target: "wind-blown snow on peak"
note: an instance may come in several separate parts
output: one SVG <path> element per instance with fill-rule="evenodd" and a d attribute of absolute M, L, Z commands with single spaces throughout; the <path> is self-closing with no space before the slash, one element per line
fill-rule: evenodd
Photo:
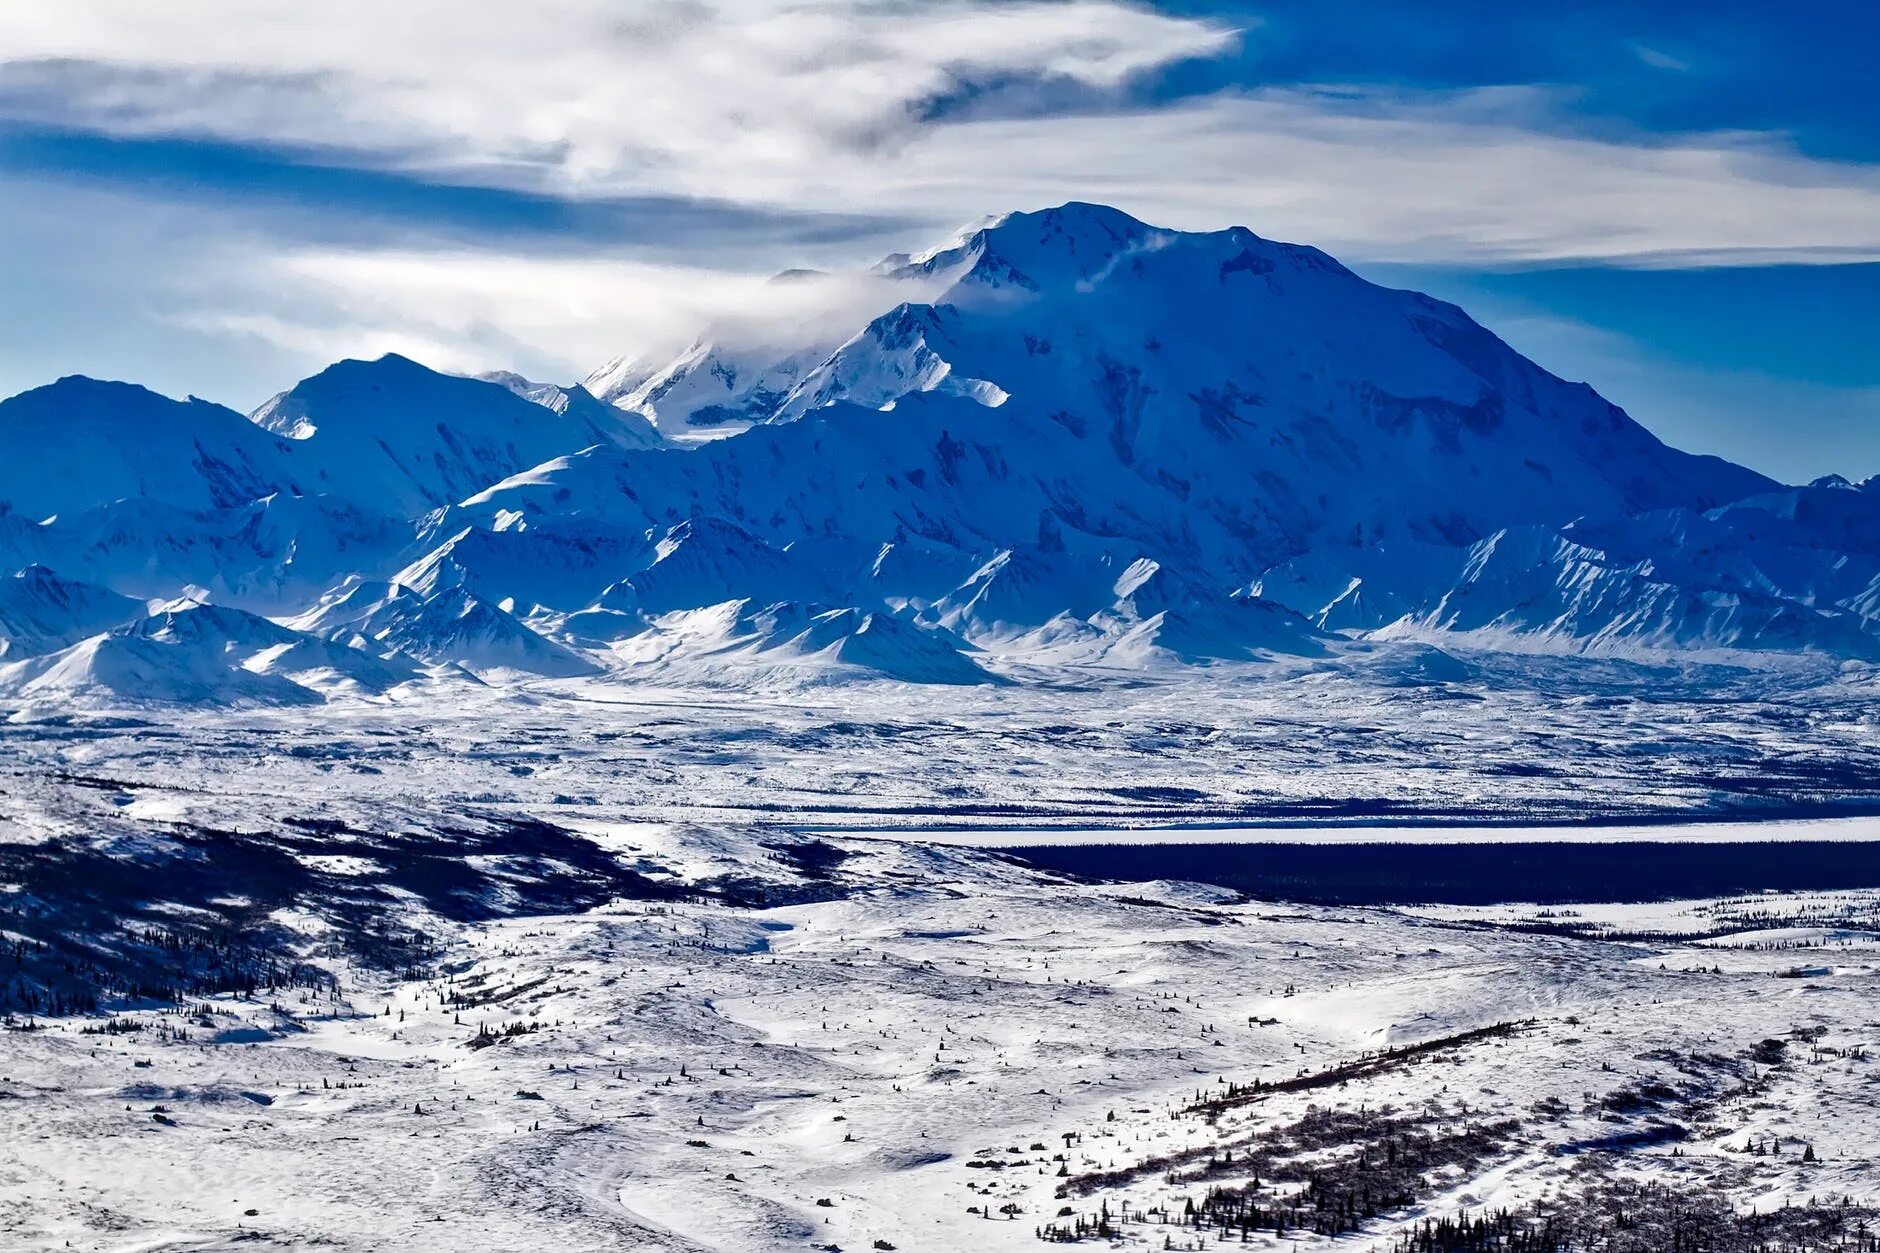
<path fill-rule="evenodd" d="M 739 432 L 758 422 L 770 421 L 806 372 L 822 362 L 841 337 L 827 340 L 812 332 L 802 345 L 780 348 L 761 345 L 738 346 L 701 339 L 662 365 L 616 360 L 590 376 L 585 385 L 602 401 L 651 422 L 665 438 L 686 441 L 719 438 Z"/>
<path fill-rule="evenodd" d="M 996 287 L 1010 285 L 1038 293 L 1096 281 L 1126 255 L 1171 237 L 1119 210 L 1096 204 L 1072 202 L 1040 211 L 1011 213 L 980 231 L 968 241 L 974 256 L 958 280 L 962 284 Z"/>
<path fill-rule="evenodd" d="M 994 408 L 1009 397 L 995 382 L 959 376 L 950 362 L 952 325 L 960 316 L 952 306 L 903 304 L 876 319 L 805 376 L 774 410 L 771 420 L 788 421 L 840 401 L 881 409 L 890 408 L 902 397 L 917 391 L 961 396 Z"/>
<path fill-rule="evenodd" d="M 585 422 L 623 447 L 654 447 L 662 441 L 659 433 L 643 415 L 605 404 L 583 385 L 569 387 L 533 381 L 511 371 L 492 371 L 475 376 L 478 380 L 494 383 L 519 396 L 565 417 L 571 417 Z"/>

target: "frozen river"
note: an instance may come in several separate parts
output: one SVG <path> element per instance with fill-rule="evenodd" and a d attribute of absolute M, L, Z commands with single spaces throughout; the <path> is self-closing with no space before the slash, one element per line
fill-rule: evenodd
<path fill-rule="evenodd" d="M 1207 826 L 898 832 L 892 838 L 994 849 L 1039 868 L 1110 880 L 1190 880 L 1220 885 L 1254 897 L 1334 904 L 1467 904 L 1669 900 L 1772 892 L 1880 887 L 1880 818 L 1827 820 L 1604 826 Z"/>

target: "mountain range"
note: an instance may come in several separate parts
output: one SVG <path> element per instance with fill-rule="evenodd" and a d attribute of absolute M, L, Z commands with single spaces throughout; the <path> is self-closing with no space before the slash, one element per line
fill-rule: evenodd
<path fill-rule="evenodd" d="M 718 681 L 995 683 L 1048 666 L 1142 669 L 1335 654 L 1354 638 L 1555 651 L 1811 653 L 1868 661 L 1880 651 L 1880 490 L 1835 478 L 1789 487 L 1728 461 L 1672 449 L 1590 387 L 1548 374 L 1451 304 L 1370 283 L 1317 249 L 1266 240 L 1241 227 L 1200 234 L 1158 229 L 1100 205 L 1073 204 L 1003 218 L 875 268 L 888 307 L 857 326 L 807 325 L 762 343 L 704 338 L 669 360 L 616 360 L 576 387 L 440 373 L 398 356 L 336 363 L 248 414 L 75 376 L 0 402 L 0 568 L 0 695 L 15 703 L 296 703 L 416 684 L 676 673 Z"/>

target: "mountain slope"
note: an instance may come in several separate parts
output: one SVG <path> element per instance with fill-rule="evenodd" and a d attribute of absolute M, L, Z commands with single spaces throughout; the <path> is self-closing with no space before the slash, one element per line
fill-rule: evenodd
<path fill-rule="evenodd" d="M 146 498 L 125 499 L 12 534 L 0 517 L 0 564 L 45 563 L 64 574 L 145 599 L 172 597 L 194 587 L 218 601 L 266 613 L 300 608 L 344 576 L 363 571 L 381 571 L 410 560 L 407 548 L 421 541 L 408 521 L 380 515 L 331 496 L 296 496 L 278 493 L 225 508 L 193 509 Z"/>
<path fill-rule="evenodd" d="M 7 509 L 35 520 L 78 513 L 125 499 L 159 502 L 191 509 L 231 508 L 295 485 L 285 442 L 254 426 L 236 412 L 201 400 L 174 401 L 138 386 L 71 376 L 0 402 L 0 513 Z"/>
<path fill-rule="evenodd" d="M 601 668 L 583 656 L 532 631 L 512 615 L 458 586 L 442 586 L 428 595 L 394 583 L 365 581 L 293 622 L 298 629 L 327 635 L 340 627 L 389 651 L 436 664 L 458 665 L 476 675 L 516 673 L 552 677 L 572 677 L 596 674 Z"/>
<path fill-rule="evenodd" d="M 781 412 L 793 417 L 840 398 L 880 409 L 915 391 L 941 390 L 997 406 L 1012 423 L 1043 417 L 1063 425 L 1118 471 L 1150 480 L 1277 556 L 1319 540 L 1400 532 L 1446 542 L 1470 542 L 1506 525 L 1681 505 L 1713 507 L 1772 485 L 1749 470 L 1671 450 L 1588 387 L 1563 382 L 1530 363 L 1451 305 L 1366 282 L 1316 249 L 1268 242 L 1241 228 L 1199 235 L 1155 230 L 1111 209 L 1075 204 L 1007 218 L 927 264 L 966 268 L 933 305 L 906 305 L 878 319 L 800 384 Z"/>
<path fill-rule="evenodd" d="M 1240 228 L 1201 235 L 1157 231 L 1111 210 L 1069 206 L 1010 217 L 924 263 L 959 273 L 936 304 L 903 306 L 872 322 L 796 385 L 775 416 L 806 429 L 769 425 L 679 459 L 644 462 L 604 449 L 479 498 L 478 509 L 541 516 L 567 508 L 655 527 L 702 514 L 727 517 L 776 545 L 831 533 L 874 544 L 909 535 L 991 554 L 1030 534 L 1046 513 L 1078 532 L 1128 543 L 1155 560 L 1214 586 L 1232 586 L 1321 544 L 1368 546 L 1393 538 L 1464 546 L 1511 525 L 1552 524 L 1667 507 L 1710 508 L 1775 486 L 1744 468 L 1670 449 L 1589 388 L 1547 375 L 1450 305 L 1369 284 L 1313 249 L 1268 242 Z"/>
<path fill-rule="evenodd" d="M 1777 651 L 1802 650 L 1860 657 L 1874 656 L 1880 599 L 1880 495 L 1812 485 L 1761 494 L 1712 510 L 1670 509 L 1622 518 L 1580 519 L 1560 528 L 1510 527 L 1464 548 L 1402 542 L 1368 549 L 1322 549 L 1268 571 L 1253 587 L 1259 595 L 1294 608 L 1327 630 L 1381 631 L 1393 636 L 1446 632 L 1497 635 L 1501 643 L 1560 648 L 1722 648 Z"/>
<path fill-rule="evenodd" d="M 403 658 L 376 656 L 341 638 L 316 638 L 239 610 L 183 599 L 162 605 L 146 616 L 57 651 L 0 666 L 0 694 L 20 701 L 92 705 L 168 703 L 207 706 L 261 705 L 286 706 L 320 703 L 319 688 L 376 694 L 420 676 L 416 668 Z"/>
<path fill-rule="evenodd" d="M 586 423 L 611 441 L 625 447 L 652 447 L 662 442 L 659 432 L 644 416 L 630 410 L 605 404 L 582 385 L 564 388 L 558 385 L 535 382 L 509 371 L 493 371 L 476 376 L 479 380 L 494 383 L 516 395 L 557 413 Z"/>
<path fill-rule="evenodd" d="M 252 415 L 253 424 L 290 441 L 304 491 L 327 493 L 409 518 L 460 500 L 511 474 L 554 457 L 593 445 L 613 446 L 630 440 L 620 423 L 598 406 L 540 404 L 499 383 L 438 373 L 393 353 L 373 361 L 344 360 L 268 401 Z"/>
<path fill-rule="evenodd" d="M 43 566 L 29 565 L 10 578 L 0 580 L 0 655 L 16 660 L 19 656 L 53 651 L 131 621 L 145 611 L 143 602 L 95 585 L 65 579 Z"/>
<path fill-rule="evenodd" d="M 160 704 L 220 707 L 245 705 L 284 706 L 318 704 L 321 695 L 280 675 L 257 673 L 229 664 L 214 650 L 129 632 L 114 632 L 93 637 L 59 652 L 0 667 L 0 695 L 23 702 L 79 707 Z"/>

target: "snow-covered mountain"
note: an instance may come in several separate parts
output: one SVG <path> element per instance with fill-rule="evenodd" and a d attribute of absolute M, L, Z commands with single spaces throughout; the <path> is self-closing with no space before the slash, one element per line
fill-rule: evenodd
<path fill-rule="evenodd" d="M 0 655 L 10 659 L 52 651 L 124 624 L 143 614 L 145 603 L 102 587 L 64 578 L 48 568 L 34 564 L 19 570 L 12 578 L 0 580 Z"/>
<path fill-rule="evenodd" d="M 251 416 L 252 424 L 291 442 L 301 492 L 328 494 L 386 511 L 411 516 L 458 501 L 503 476 L 589 445 L 636 447 L 648 442 L 643 422 L 634 424 L 605 406 L 579 404 L 573 393 L 546 393 L 518 379 L 520 392 L 509 383 L 442 374 L 394 354 L 372 361 L 342 361 L 271 399 Z"/>
<path fill-rule="evenodd" d="M 296 656 L 328 644 L 491 676 L 629 673 L 642 662 L 777 665 L 790 658 L 913 681 L 982 681 L 1005 660 L 1128 668 L 1325 654 L 1342 634 L 1561 650 L 1720 648 L 1872 656 L 1880 636 L 1880 492 L 1839 479 L 1785 488 L 1741 466 L 1672 449 L 1589 387 L 1549 375 L 1450 304 L 1369 283 L 1316 249 L 1266 240 L 1241 227 L 1199 234 L 1161 230 L 1099 205 L 1071 204 L 992 220 L 928 252 L 877 266 L 884 291 L 920 296 L 850 326 L 814 320 L 760 349 L 705 338 L 669 360 L 614 361 L 577 386 L 441 374 L 400 357 L 342 362 L 284 392 L 252 415 L 75 377 L 0 404 L 0 564 L 49 567 L 90 588 L 82 595 L 33 573 L 0 606 L 11 653 L 47 655 L 123 627 L 123 601 L 189 594 L 287 621 Z"/>
<path fill-rule="evenodd" d="M 304 633 L 244 611 L 181 598 L 66 647 L 0 665 L 0 695 L 33 704 L 105 705 L 167 703 L 206 705 L 295 705 L 320 703 L 323 691 L 376 695 L 422 676 L 418 666 L 402 655 L 374 651 L 339 633 L 324 637 Z"/>
<path fill-rule="evenodd" d="M 510 673 L 560 677 L 597 674 L 597 664 L 531 630 L 501 608 L 482 600 L 461 586 L 445 585 L 427 593 L 393 582 L 363 582 L 293 622 L 302 629 L 319 632 L 343 630 L 386 651 L 441 665 L 455 665 L 473 674 Z"/>
<path fill-rule="evenodd" d="M 832 345 L 816 343 L 788 349 L 739 348 L 699 339 L 676 357 L 660 365 L 637 359 L 616 359 L 590 375 L 583 388 L 622 411 L 641 416 L 667 438 L 682 440 L 713 439 L 737 433 L 756 423 L 772 420 L 804 375 L 824 362 Z"/>
<path fill-rule="evenodd" d="M 35 521 L 81 513 L 120 500 L 133 499 L 192 509 L 233 508 L 292 486 L 285 443 L 232 410 L 197 399 L 178 402 L 133 385 L 71 376 L 0 402 L 0 501 L 14 513 Z"/>
<path fill-rule="evenodd" d="M 1403 542 L 1367 548 L 1321 549 L 1268 571 L 1251 590 L 1301 612 L 1326 630 L 1365 631 L 1391 636 L 1470 635 L 1502 647 L 1705 646 L 1774 651 L 1805 649 L 1855 657 L 1874 657 L 1880 620 L 1880 494 L 1839 486 L 1812 485 L 1759 494 L 1712 510 L 1672 509 L 1631 516 L 1579 519 L 1562 527 L 1510 527 L 1463 547 Z"/>
<path fill-rule="evenodd" d="M 867 611 L 788 601 L 760 604 L 747 600 L 733 600 L 703 608 L 652 616 L 602 609 L 575 616 L 576 633 L 624 640 L 617 654 L 652 675 L 674 674 L 742 686 L 782 683 L 788 686 L 837 684 L 857 679 L 881 679 L 918 684 L 989 685 L 1007 682 L 975 661 L 973 647 L 951 632 L 882 610 Z M 598 618 L 633 619 L 632 628 L 615 624 L 610 631 L 597 629 Z"/>
<path fill-rule="evenodd" d="M 657 429 L 644 417 L 621 407 L 609 407 L 582 386 L 563 387 L 555 384 L 536 382 L 510 371 L 493 371 L 475 376 L 482 381 L 494 383 L 522 398 L 543 406 L 560 415 L 573 417 L 602 433 L 613 442 L 629 447 L 645 447 L 657 445 L 661 438 Z"/>

